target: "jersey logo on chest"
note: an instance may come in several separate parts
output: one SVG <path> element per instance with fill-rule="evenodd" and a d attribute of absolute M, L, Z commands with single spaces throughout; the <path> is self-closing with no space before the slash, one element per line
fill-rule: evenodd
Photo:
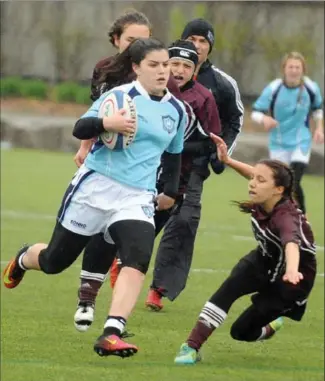
<path fill-rule="evenodd" d="M 140 121 L 144 123 L 148 123 L 148 119 L 143 116 L 144 115 L 139 114 L 137 115 L 139 120 Z"/>
<path fill-rule="evenodd" d="M 176 123 L 175 119 L 168 115 L 169 116 L 162 116 L 163 129 L 167 131 L 169 134 L 173 133 L 176 127 Z"/>

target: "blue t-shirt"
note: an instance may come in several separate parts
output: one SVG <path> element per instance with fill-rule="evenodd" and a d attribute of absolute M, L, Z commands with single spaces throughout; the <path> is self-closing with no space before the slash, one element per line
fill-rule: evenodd
<path fill-rule="evenodd" d="M 183 103 L 178 100 L 167 90 L 166 94 L 160 101 L 152 100 L 147 92 L 137 80 L 131 83 L 117 87 L 101 95 L 101 96 L 82 117 L 97 117 L 100 106 L 103 100 L 108 94 L 114 90 L 121 90 L 128 94 L 133 100 L 135 104 L 137 113 L 137 132 L 134 140 L 127 149 L 117 150 L 111 150 L 106 147 L 100 139 L 95 143 L 90 154 L 87 157 L 85 164 L 88 168 L 93 170 L 126 185 L 155 192 L 156 186 L 156 175 L 157 169 L 160 163 L 160 158 L 164 151 L 176 154 L 181 153 L 183 149 L 184 132 L 187 121 L 187 115 Z"/>
<path fill-rule="evenodd" d="M 304 77 L 304 82 L 303 86 L 292 88 L 287 87 L 280 78 L 271 82 L 264 90 L 253 106 L 254 110 L 266 113 L 270 112 L 271 116 L 278 121 L 278 126 L 270 130 L 269 135 L 269 146 L 271 150 L 281 149 L 288 150 L 293 150 L 298 147 L 304 151 L 309 150 L 312 141 L 312 137 L 309 125 L 309 121 L 310 113 L 322 108 L 323 102 L 321 92 L 318 85 L 307 77 Z"/>

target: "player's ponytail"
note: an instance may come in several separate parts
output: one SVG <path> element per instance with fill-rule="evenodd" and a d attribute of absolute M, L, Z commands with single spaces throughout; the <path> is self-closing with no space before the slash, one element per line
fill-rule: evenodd
<path fill-rule="evenodd" d="M 246 200 L 248 201 L 232 201 L 233 204 L 237 206 L 238 206 L 239 210 L 243 213 L 251 213 L 254 208 L 254 203 L 252 201 Z"/>
<path fill-rule="evenodd" d="M 132 60 L 131 62 L 129 47 L 121 53 L 117 55 L 110 61 L 108 65 L 104 66 L 101 70 L 101 74 L 98 80 L 98 85 L 105 83 L 106 89 L 111 89 L 114 87 L 127 83 L 127 79 L 132 72 Z"/>

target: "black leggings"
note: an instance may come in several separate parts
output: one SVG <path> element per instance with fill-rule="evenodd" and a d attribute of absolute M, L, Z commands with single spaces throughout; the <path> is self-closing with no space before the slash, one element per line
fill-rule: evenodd
<path fill-rule="evenodd" d="M 280 311 L 277 312 L 275 311 L 264 314 L 258 309 L 257 309 L 255 305 L 251 305 L 238 317 L 231 327 L 230 334 L 233 339 L 241 341 L 251 342 L 255 341 L 260 337 L 262 332 L 262 328 L 282 315 Z"/>
<path fill-rule="evenodd" d="M 135 268 L 144 273 L 147 271 L 151 257 L 154 240 L 154 228 L 152 224 L 148 222 L 136 220 L 125 220 L 116 222 L 110 226 L 109 231 L 120 253 L 122 261 L 127 265 Z M 47 248 L 41 251 L 39 258 L 39 264 L 42 271 L 48 274 L 56 274 L 61 272 L 72 265 L 91 239 L 91 236 L 85 236 L 74 233 L 65 228 L 57 221 L 49 244 Z M 115 245 L 104 245 L 111 250 L 102 250 L 104 241 L 102 234 L 96 234 L 96 241 L 92 241 L 89 251 L 88 258 L 91 253 L 91 261 L 89 261 L 89 270 L 95 271 L 98 266 L 106 266 L 106 273 L 109 265 L 115 257 L 116 251 Z M 97 257 L 92 257 L 95 252 Z M 102 256 L 97 255 L 98 253 Z"/>
<path fill-rule="evenodd" d="M 70 231 L 63 227 L 61 223 L 57 222 L 54 229 L 52 236 L 47 248 L 41 251 L 39 257 L 39 264 L 42 271 L 47 274 L 57 274 L 63 271 L 72 265 L 78 257 L 85 247 L 90 239 L 90 237 L 77 234 Z"/>
<path fill-rule="evenodd" d="M 233 269 L 230 275 L 210 299 L 211 303 L 218 307 L 227 314 L 233 303 L 242 296 L 258 292 L 262 292 L 268 288 L 269 284 L 266 278 L 262 277 L 253 263 L 245 258 L 255 256 L 255 250 L 242 259 Z M 281 316 L 283 311 L 282 304 L 272 303 L 261 308 L 260 303 L 254 303 L 244 311 L 232 325 L 230 333 L 234 339 L 242 341 L 255 341 L 260 337 L 263 327 L 272 321 Z M 265 299 L 263 295 L 263 300 Z"/>
<path fill-rule="evenodd" d="M 88 272 L 87 279 L 98 280 L 98 274 L 105 276 L 112 264 L 116 256 L 119 256 L 118 252 L 116 245 L 106 242 L 103 237 L 103 234 L 97 234 L 91 237 L 85 249 L 82 264 L 82 271 Z M 165 211 L 160 211 L 155 213 L 155 235 L 157 236 L 163 228 L 170 216 L 171 212 L 169 209 Z M 81 279 L 83 275 L 81 272 Z"/>
<path fill-rule="evenodd" d="M 106 242 L 102 233 L 100 233 L 91 237 L 85 248 L 82 263 L 82 269 L 88 272 L 88 276 L 86 277 L 91 279 L 91 274 L 99 274 L 103 275 L 103 280 L 113 262 L 116 256 L 117 250 L 117 245 Z"/>
<path fill-rule="evenodd" d="M 294 190 L 296 201 L 297 201 L 300 208 L 305 215 L 306 212 L 305 199 L 303 190 L 301 185 L 301 181 L 307 166 L 306 164 L 299 162 L 292 162 L 291 165 L 290 165 L 294 173 Z"/>

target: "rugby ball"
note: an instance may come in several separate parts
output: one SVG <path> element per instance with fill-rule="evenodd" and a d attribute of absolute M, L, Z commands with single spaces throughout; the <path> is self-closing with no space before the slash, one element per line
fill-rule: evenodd
<path fill-rule="evenodd" d="M 119 150 L 126 149 L 133 141 L 135 137 L 137 129 L 137 121 L 136 108 L 134 103 L 131 97 L 126 93 L 120 90 L 113 90 L 106 95 L 101 104 L 98 113 L 98 117 L 101 118 L 115 114 L 119 109 L 125 109 L 126 113 L 123 115 L 127 118 L 135 119 L 135 130 L 133 133 L 126 135 L 119 133 L 111 131 L 106 131 L 101 134 L 100 137 L 102 141 L 109 149 L 114 150 Z"/>

